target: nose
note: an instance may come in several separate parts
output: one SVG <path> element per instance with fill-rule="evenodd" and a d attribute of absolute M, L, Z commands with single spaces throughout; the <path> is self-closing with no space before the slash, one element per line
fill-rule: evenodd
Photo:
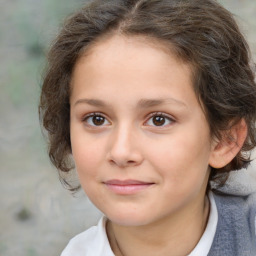
<path fill-rule="evenodd" d="M 108 157 L 109 162 L 123 168 L 126 167 L 132 166 L 136 166 L 141 164 L 143 160 L 143 156 L 140 146 L 139 148 L 140 141 L 138 135 L 139 134 L 134 131 L 134 129 L 130 129 L 127 127 L 121 127 L 116 129 L 110 138 L 110 145 Z"/>

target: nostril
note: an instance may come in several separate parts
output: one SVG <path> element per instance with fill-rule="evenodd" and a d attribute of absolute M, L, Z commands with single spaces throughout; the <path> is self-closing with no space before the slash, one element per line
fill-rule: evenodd
<path fill-rule="evenodd" d="M 107 157 L 108 162 L 112 165 L 116 165 L 122 167 L 139 165 L 142 162 L 143 158 L 141 152 L 135 150 L 127 147 L 115 147 L 117 148 L 113 148 L 108 152 Z"/>
<path fill-rule="evenodd" d="M 108 161 L 112 164 L 115 164 L 115 161 L 113 160 Z"/>
<path fill-rule="evenodd" d="M 129 161 L 121 160 L 116 160 L 112 159 L 108 162 L 110 162 L 110 164 L 115 165 L 119 165 L 117 166 L 124 167 L 133 166 L 137 164 L 137 162 L 133 160 L 127 160 Z"/>
<path fill-rule="evenodd" d="M 134 161 L 130 160 L 126 162 L 129 164 L 134 164 L 136 162 Z"/>

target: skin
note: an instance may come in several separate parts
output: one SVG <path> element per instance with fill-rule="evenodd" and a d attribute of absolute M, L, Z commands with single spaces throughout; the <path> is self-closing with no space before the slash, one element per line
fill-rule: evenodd
<path fill-rule="evenodd" d="M 208 124 L 192 87 L 192 73 L 189 65 L 179 60 L 166 49 L 164 45 L 156 45 L 144 38 L 136 37 L 113 36 L 96 43 L 76 64 L 72 79 L 72 91 L 70 99 L 71 113 L 70 125 L 72 152 L 81 185 L 90 199 L 108 218 L 107 231 L 112 249 L 116 255 L 137 255 L 186 255 L 193 250 L 203 233 L 207 222 L 209 207 L 206 191 L 209 174 L 209 165 L 216 156 L 216 143 L 212 141 Z M 124 193 L 106 183 L 113 179 L 121 181 L 134 180 L 146 183 L 142 188 L 135 187 L 131 194 L 125 187 Z M 156 115 L 163 121 L 160 126 L 155 123 Z M 101 122 L 95 124 L 95 112 Z"/>

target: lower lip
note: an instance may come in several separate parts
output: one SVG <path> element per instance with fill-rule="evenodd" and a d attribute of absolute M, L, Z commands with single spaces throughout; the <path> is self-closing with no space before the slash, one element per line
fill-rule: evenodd
<path fill-rule="evenodd" d="M 109 189 L 113 192 L 117 194 L 126 195 L 134 194 L 144 190 L 152 186 L 153 184 L 149 183 L 151 184 L 133 184 L 123 185 L 109 184 L 105 184 L 108 188 Z"/>

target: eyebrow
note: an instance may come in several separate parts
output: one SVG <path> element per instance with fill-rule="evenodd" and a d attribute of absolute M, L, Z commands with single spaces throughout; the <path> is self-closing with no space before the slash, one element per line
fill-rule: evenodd
<path fill-rule="evenodd" d="M 104 101 L 96 99 L 89 99 L 83 98 L 85 99 L 80 99 L 77 101 L 76 101 L 74 105 L 76 106 L 77 105 L 83 103 L 93 106 L 100 107 L 105 107 L 107 105 Z"/>
<path fill-rule="evenodd" d="M 139 108 L 148 108 L 160 105 L 167 104 L 175 104 L 179 105 L 183 107 L 187 107 L 187 106 L 184 102 L 177 100 L 173 98 L 161 98 L 159 99 L 140 99 L 136 106 Z M 95 99 L 89 99 L 83 98 L 85 99 L 80 99 L 75 102 L 75 106 L 82 103 L 97 107 L 106 107 L 110 105 L 101 100 Z"/>
<path fill-rule="evenodd" d="M 159 99 L 141 99 L 138 103 L 138 107 L 141 108 L 148 108 L 164 104 L 177 104 L 184 107 L 188 107 L 187 106 L 184 102 L 177 100 L 173 98 L 163 98 Z"/>

